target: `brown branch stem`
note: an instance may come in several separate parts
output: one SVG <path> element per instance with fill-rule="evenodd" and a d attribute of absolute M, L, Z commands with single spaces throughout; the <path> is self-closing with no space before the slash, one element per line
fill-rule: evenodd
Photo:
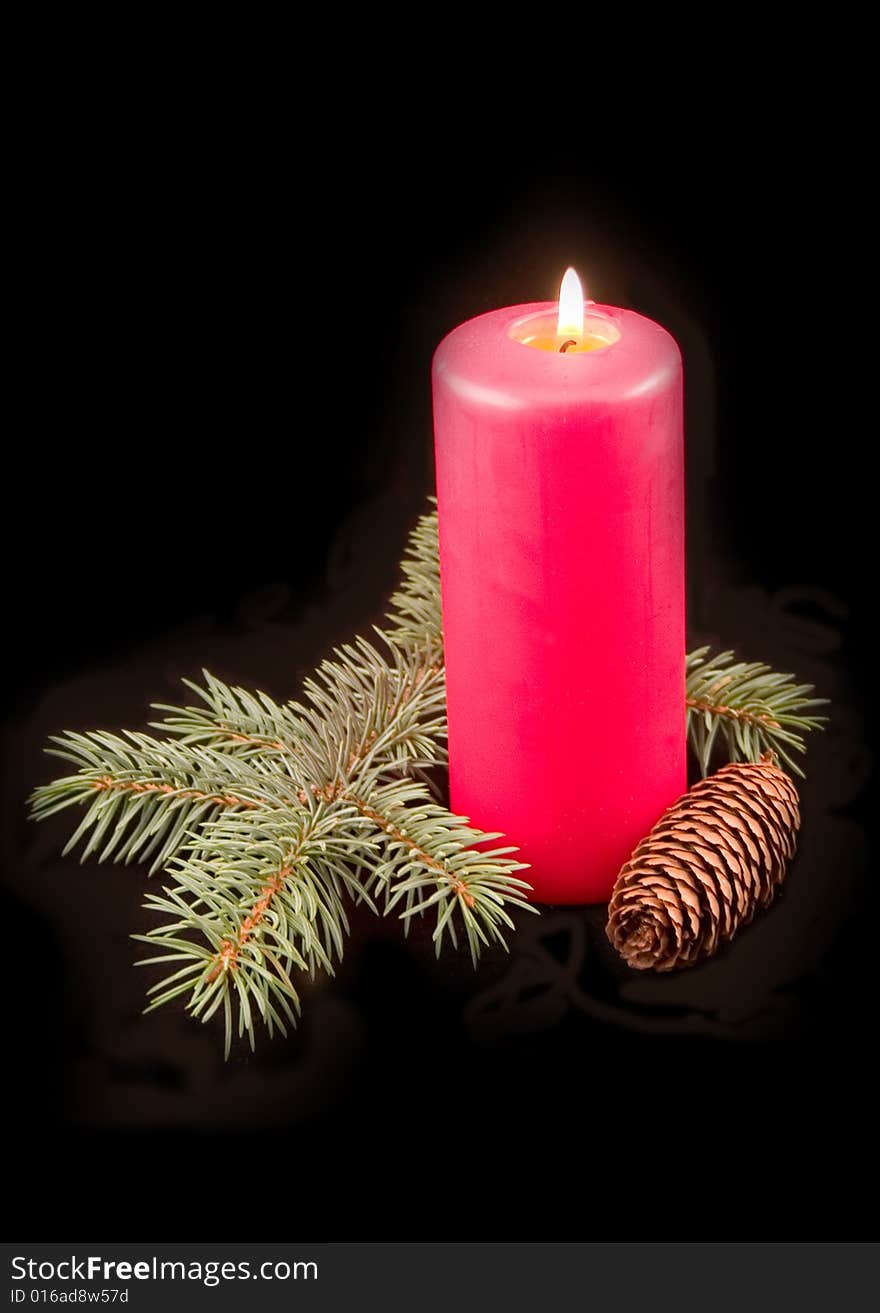
<path fill-rule="evenodd" d="M 286 864 L 262 887 L 260 896 L 241 925 L 235 939 L 226 939 L 222 941 L 212 967 L 207 977 L 207 982 L 211 983 L 224 971 L 234 970 L 239 955 L 254 931 L 260 924 L 272 900 L 280 891 L 286 878 L 291 874 L 296 862 L 295 857 Z"/>
<path fill-rule="evenodd" d="M 232 795 L 212 794 L 194 789 L 180 789 L 173 785 L 154 781 L 134 780 L 116 780 L 109 776 L 104 776 L 93 781 L 93 788 L 98 791 L 125 791 L 139 793 L 157 792 L 182 798 L 210 801 L 222 806 L 236 806 L 255 809 L 261 805 L 257 802 Z"/>
<path fill-rule="evenodd" d="M 221 733 L 230 740 L 235 742 L 251 744 L 282 752 L 292 752 L 290 748 L 280 740 L 274 740 L 265 736 L 246 734 L 235 731 L 229 726 L 222 725 L 218 727 Z"/>
<path fill-rule="evenodd" d="M 342 795 L 357 808 L 360 813 L 375 824 L 396 841 L 409 848 L 422 864 L 439 873 L 449 884 L 453 892 L 458 895 L 469 908 L 475 907 L 475 900 L 463 881 L 448 871 L 443 863 L 434 858 L 386 817 L 373 809 L 363 800 L 347 790 Z"/>
<path fill-rule="evenodd" d="M 779 723 L 768 714 L 751 711 L 747 709 L 732 708 L 723 704 L 716 704 L 704 699 L 692 698 L 688 697 L 686 701 L 687 707 L 730 719 L 771 728 L 780 728 Z"/>

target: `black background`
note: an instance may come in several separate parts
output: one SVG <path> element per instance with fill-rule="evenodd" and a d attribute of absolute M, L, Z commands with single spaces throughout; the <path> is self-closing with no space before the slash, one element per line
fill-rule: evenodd
<path fill-rule="evenodd" d="M 857 326 L 864 263 L 859 198 L 846 146 L 783 93 L 749 109 L 721 97 L 684 113 L 648 102 L 634 131 L 528 133 L 474 103 L 462 128 L 351 106 L 345 139 L 314 128 L 316 115 L 275 103 L 249 115 L 224 101 L 138 108 L 85 89 L 48 119 L 24 156 L 19 269 L 26 282 L 17 344 L 22 400 L 9 432 L 4 597 L 8 677 L 6 992 L 15 1199 L 33 1231 L 70 1221 L 70 1182 L 96 1181 L 90 1222 L 157 1217 L 177 1235 L 177 1181 L 188 1230 L 230 1227 L 242 1239 L 262 1199 L 267 1240 L 289 1212 L 332 1231 L 476 1239 L 488 1213 L 538 1239 L 657 1224 L 670 1202 L 711 1197 L 714 1219 L 727 1228 L 740 1187 L 749 1199 L 747 1229 L 769 1235 L 781 1214 L 803 1226 L 859 1226 L 837 1186 L 870 1151 L 866 1057 L 873 1016 L 874 949 L 862 855 L 873 491 L 865 466 L 865 346 Z M 663 1028 L 693 1010 L 693 999 L 625 1004 L 649 1023 L 606 1022 L 568 1005 L 508 1034 L 476 1033 L 465 1022 L 469 1000 L 506 971 L 494 958 L 476 980 L 459 964 L 434 965 L 426 942 L 403 947 L 394 927 L 356 920 L 349 962 L 288 1047 L 277 1042 L 222 1069 L 219 1035 L 205 1037 L 180 1016 L 139 1018 L 126 932 L 143 928 L 142 873 L 59 862 L 65 820 L 36 832 L 23 821 L 25 795 L 52 772 L 39 748 L 53 730 L 144 723 L 148 701 L 173 699 L 175 679 L 200 667 L 285 698 L 328 646 L 380 619 L 406 533 L 432 487 L 429 366 L 434 345 L 455 323 L 498 305 L 551 298 L 567 263 L 583 271 L 594 297 L 654 314 L 680 337 L 688 376 L 689 603 L 692 632 L 773 660 L 779 590 L 799 590 L 784 612 L 801 622 L 806 668 L 842 706 L 837 750 L 855 782 L 849 791 L 825 787 L 821 756 L 810 776 L 804 849 L 790 881 L 816 879 L 824 896 L 804 912 L 813 945 L 805 957 L 785 926 L 788 895 L 771 914 L 779 933 L 751 928 L 711 981 L 703 1013 L 726 1032 Z M 601 946 L 601 917 L 587 912 L 586 995 L 621 1002 L 621 979 Z M 756 962 L 793 1007 L 738 1020 L 736 997 Z M 554 1202 L 569 1184 L 589 1223 Z"/>

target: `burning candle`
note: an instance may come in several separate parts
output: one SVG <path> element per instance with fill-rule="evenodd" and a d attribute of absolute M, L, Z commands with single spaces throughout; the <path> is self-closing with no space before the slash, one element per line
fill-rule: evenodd
<path fill-rule="evenodd" d="M 558 303 L 522 305 L 487 313 L 452 330 L 434 354 L 433 383 L 442 598 L 446 658 L 451 807 L 482 828 L 502 832 L 521 849 L 537 902 L 571 903 L 607 900 L 619 867 L 661 813 L 685 790 L 683 445 L 681 359 L 676 343 L 662 327 L 635 312 L 587 302 L 573 269 L 564 277 Z"/>

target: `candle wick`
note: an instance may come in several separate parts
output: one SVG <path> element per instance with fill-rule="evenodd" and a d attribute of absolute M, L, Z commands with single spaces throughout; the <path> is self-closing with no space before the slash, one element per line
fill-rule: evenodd
<path fill-rule="evenodd" d="M 569 339 L 563 342 L 559 348 L 559 353 L 565 353 L 569 348 L 569 347 L 577 345 L 576 339 Z"/>

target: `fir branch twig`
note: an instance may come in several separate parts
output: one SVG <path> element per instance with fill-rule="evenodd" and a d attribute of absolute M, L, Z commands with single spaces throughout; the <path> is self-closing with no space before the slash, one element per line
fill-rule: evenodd
<path fill-rule="evenodd" d="M 765 752 L 773 752 L 795 773 L 802 776 L 803 772 L 791 755 L 791 751 L 806 752 L 804 733 L 822 726 L 827 717 L 812 714 L 814 709 L 826 704 L 827 700 L 810 696 L 814 686 L 794 684 L 793 675 L 774 672 L 767 664 L 736 662 L 732 650 L 710 656 L 709 647 L 701 647 L 688 654 L 686 661 L 686 694 L 688 735 L 704 776 L 708 774 L 713 751 L 719 738 L 723 741 L 728 761 L 759 761 Z"/>

